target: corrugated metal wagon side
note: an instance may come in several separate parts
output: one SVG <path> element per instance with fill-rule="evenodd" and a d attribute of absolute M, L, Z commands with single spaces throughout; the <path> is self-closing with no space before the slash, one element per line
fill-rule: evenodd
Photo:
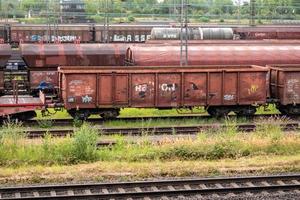
<path fill-rule="evenodd" d="M 59 71 L 62 91 L 61 95 L 67 110 L 74 116 L 79 115 L 85 118 L 92 114 L 99 114 L 104 117 L 109 116 L 117 116 L 120 108 L 128 107 L 143 108 L 157 108 L 161 109 L 178 108 L 192 108 L 196 106 L 204 106 L 211 115 L 219 116 L 226 115 L 231 111 L 244 115 L 254 114 L 256 110 L 256 106 L 265 104 L 267 93 L 266 78 L 268 70 L 267 68 L 256 66 L 212 66 L 188 67 L 184 68 L 180 67 L 138 67 L 86 67 L 82 68 L 74 67 L 60 67 Z"/>
<path fill-rule="evenodd" d="M 277 106 L 280 111 L 284 114 L 300 114 L 300 65 L 267 65 L 270 70 L 270 90 L 271 98 L 278 100 Z"/>

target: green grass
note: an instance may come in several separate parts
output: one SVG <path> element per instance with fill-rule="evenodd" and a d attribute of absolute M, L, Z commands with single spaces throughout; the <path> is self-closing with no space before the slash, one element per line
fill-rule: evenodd
<path fill-rule="evenodd" d="M 88 124 L 83 124 L 75 133 L 73 137 L 59 138 L 53 138 L 48 135 L 44 139 L 34 140 L 29 140 L 25 138 L 26 134 L 23 128 L 20 124 L 7 124 L 0 129 L 0 166 L 8 166 L 13 167 L 31 165 L 69 165 L 79 163 L 89 163 L 99 161 L 103 161 L 107 162 L 111 161 L 138 162 L 151 161 L 200 160 L 236 159 L 244 157 L 264 155 L 280 155 L 285 156 L 292 155 L 296 155 L 300 153 L 300 138 L 299 134 L 284 135 L 278 125 L 283 121 L 274 119 L 275 125 L 265 125 L 258 128 L 257 132 L 250 134 L 237 133 L 235 126 L 229 126 L 216 132 L 207 132 L 199 133 L 197 138 L 188 138 L 172 140 L 167 138 L 163 139 L 158 142 L 153 142 L 145 137 L 137 143 L 130 143 L 126 141 L 124 137 L 116 136 L 114 138 L 117 142 L 115 146 L 97 149 L 96 144 L 102 137 L 99 138 L 96 129 Z M 236 125 L 237 122 L 231 119 L 224 122 L 230 125 Z"/>

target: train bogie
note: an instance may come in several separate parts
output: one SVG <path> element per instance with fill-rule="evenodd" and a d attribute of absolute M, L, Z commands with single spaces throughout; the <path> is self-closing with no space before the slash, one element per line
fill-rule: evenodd
<path fill-rule="evenodd" d="M 203 106 L 208 108 L 209 113 L 218 116 L 223 111 L 233 111 L 240 114 L 252 114 L 255 109 L 254 105 L 260 105 L 265 104 L 267 91 L 266 81 L 267 69 L 262 67 L 254 66 L 203 66 L 186 68 L 178 67 L 131 67 L 125 68 L 115 67 L 107 68 L 87 67 L 79 69 L 75 67 L 61 67 L 59 71 L 61 75 L 61 83 L 62 99 L 67 110 L 71 111 L 86 112 L 103 114 L 102 111 L 111 112 L 117 112 L 117 110 L 124 107 L 147 108 L 160 108 L 164 109 L 173 108 L 191 108 L 197 106 Z"/>

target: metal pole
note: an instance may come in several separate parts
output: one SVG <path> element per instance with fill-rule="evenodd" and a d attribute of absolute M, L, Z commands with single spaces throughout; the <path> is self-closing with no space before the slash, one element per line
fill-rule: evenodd
<path fill-rule="evenodd" d="M 240 12 L 241 0 L 238 0 L 238 24 L 242 23 L 241 22 L 241 18 L 240 14 L 242 14 Z"/>
<path fill-rule="evenodd" d="M 188 64 L 188 26 L 187 21 L 188 23 L 188 9 L 187 0 L 181 0 L 181 7 L 180 24 L 181 24 L 180 37 L 181 42 L 180 49 L 180 66 L 187 66 Z"/>
<path fill-rule="evenodd" d="M 256 8 L 255 10 L 256 7 L 255 2 L 256 4 L 255 0 L 251 0 L 250 3 L 250 24 L 251 26 L 255 26 L 255 22 Z"/>

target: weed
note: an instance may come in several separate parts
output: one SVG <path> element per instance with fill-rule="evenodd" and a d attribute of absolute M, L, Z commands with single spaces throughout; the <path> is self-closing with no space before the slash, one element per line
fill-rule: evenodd
<path fill-rule="evenodd" d="M 38 124 L 40 128 L 46 128 L 44 129 L 48 128 L 51 128 L 53 125 L 53 120 L 49 119 L 46 120 L 46 119 L 42 120 L 37 120 Z"/>
<path fill-rule="evenodd" d="M 76 117 L 73 119 L 73 126 L 75 127 L 79 127 L 83 125 L 83 120 L 81 120 Z"/>
<path fill-rule="evenodd" d="M 79 128 L 79 129 L 75 131 L 74 136 L 73 144 L 74 152 L 73 150 L 75 161 L 75 162 L 84 161 L 92 161 L 96 160 L 97 156 L 97 145 L 98 133 L 96 129 L 85 123 Z"/>

